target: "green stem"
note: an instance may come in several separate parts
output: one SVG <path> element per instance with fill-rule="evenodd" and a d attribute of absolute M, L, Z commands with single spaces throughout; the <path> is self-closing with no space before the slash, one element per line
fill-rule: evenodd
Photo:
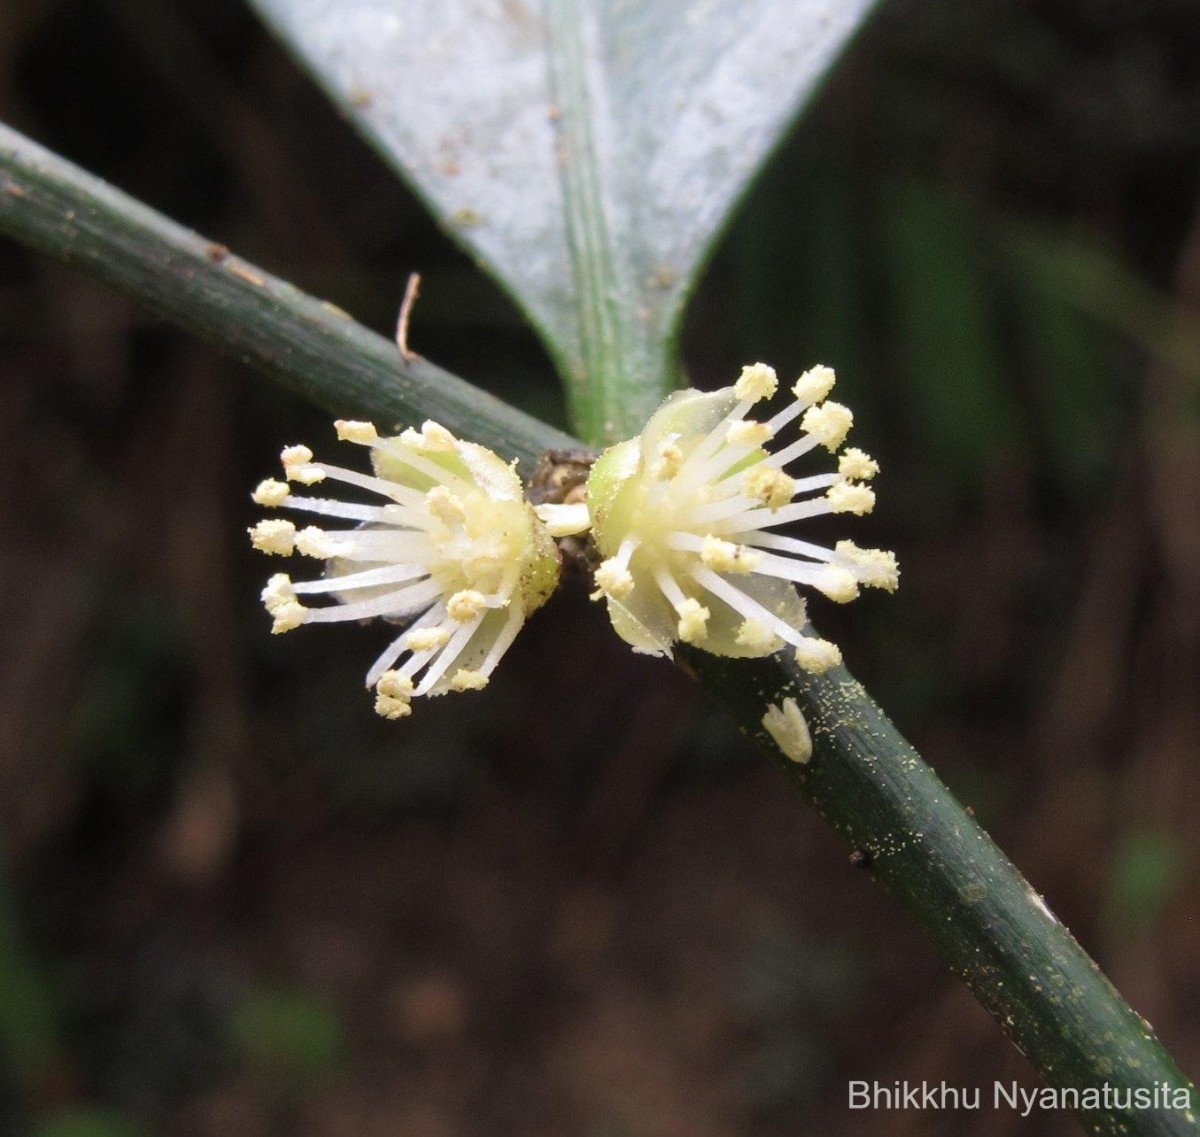
<path fill-rule="evenodd" d="M 841 668 L 818 679 L 801 673 L 782 655 L 756 661 L 730 660 L 682 648 L 679 662 L 692 672 L 854 849 L 934 943 L 1050 1086 L 1078 1090 L 1107 1083 L 1120 1089 L 1172 1087 L 1187 1091 L 1194 1109 L 1102 1110 L 1079 1113 L 1083 1127 L 1096 1134 L 1198 1134 L 1196 1091 L 1137 1016 L 1002 853 L 957 803 L 864 691 Z M 0 230 L 79 267 L 265 371 L 298 392 L 340 413 L 363 413 L 382 421 L 435 416 L 451 428 L 532 464 L 542 450 L 579 444 L 423 361 L 403 362 L 390 342 L 358 326 L 349 317 L 248 265 L 0 126 Z M 760 724 L 767 706 L 794 697 L 809 723 L 816 748 L 810 762 L 800 765 L 783 756 Z"/>
<path fill-rule="evenodd" d="M 524 462 L 527 475 L 544 450 L 577 446 L 576 441 L 422 359 L 403 360 L 395 344 L 361 326 L 335 306 L 309 296 L 172 221 L 0 124 L 0 230 L 102 281 L 239 358 L 336 415 L 373 415 L 381 425 L 411 424 L 430 416 L 454 431 Z"/>
<path fill-rule="evenodd" d="M 1076 1089 L 1112 1087 L 1156 1091 L 1166 1108 L 1081 1110 L 1075 1114 L 1083 1127 L 1094 1134 L 1180 1135 L 1200 1133 L 1200 1098 L 1155 1037 L 1149 1025 L 1128 1006 L 1093 961 L 989 837 L 964 810 L 858 683 L 841 667 L 819 678 L 803 673 L 783 654 L 756 661 L 731 660 L 684 648 L 682 661 L 860 857 L 864 866 L 894 896 L 1050 1086 Z M 814 745 L 812 760 L 802 764 L 785 757 L 760 722 L 767 706 L 794 697 L 809 726 Z M 1190 1109 L 1175 1109 L 1163 1086 L 1186 1092 Z"/>

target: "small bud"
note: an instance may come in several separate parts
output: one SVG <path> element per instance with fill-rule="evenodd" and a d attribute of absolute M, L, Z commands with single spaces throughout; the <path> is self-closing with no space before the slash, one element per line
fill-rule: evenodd
<path fill-rule="evenodd" d="M 784 755 L 795 762 L 803 764 L 810 760 L 813 748 L 809 728 L 794 698 L 788 696 L 779 706 L 773 705 L 769 706 L 761 721 L 764 728 Z"/>

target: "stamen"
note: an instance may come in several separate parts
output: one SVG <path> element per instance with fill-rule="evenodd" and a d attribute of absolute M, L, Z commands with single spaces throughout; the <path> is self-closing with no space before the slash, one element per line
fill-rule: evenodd
<path fill-rule="evenodd" d="M 829 641 L 814 637 L 806 637 L 795 649 L 795 660 L 802 669 L 813 674 L 821 674 L 842 663 L 842 654 L 839 648 Z"/>
<path fill-rule="evenodd" d="M 709 535 L 702 539 L 700 553 L 701 561 L 707 568 L 724 573 L 748 573 L 754 570 L 764 555 L 760 553 L 713 536 Z"/>
<path fill-rule="evenodd" d="M 778 382 L 775 369 L 761 362 L 744 366 L 738 379 L 733 386 L 734 393 L 739 400 L 751 400 L 755 402 L 770 398 L 776 393 Z"/>
<path fill-rule="evenodd" d="M 355 486 L 410 507 L 420 507 L 424 497 L 417 491 L 380 477 L 368 475 L 324 462 L 310 464 L 313 468 L 321 470 L 326 477 Z"/>
<path fill-rule="evenodd" d="M 774 511 L 762 508 L 750 510 L 738 517 L 739 532 L 766 525 L 782 525 L 795 521 L 834 512 L 828 496 L 822 496 L 794 503 Z"/>
<path fill-rule="evenodd" d="M 833 402 L 826 402 L 809 408 L 805 413 L 801 422 L 802 429 L 824 446 L 832 453 L 840 447 L 854 422 L 852 412 L 844 405 Z"/>
<path fill-rule="evenodd" d="M 791 390 L 798 402 L 805 404 L 815 404 L 825 400 L 835 384 L 836 376 L 833 369 L 823 365 L 817 365 L 802 374 Z"/>
<path fill-rule="evenodd" d="M 254 548 L 271 555 L 291 555 L 295 548 L 296 529 L 292 522 L 281 519 L 270 519 L 259 522 L 248 531 Z"/>
<path fill-rule="evenodd" d="M 859 448 L 848 448 L 843 453 L 839 461 L 838 473 L 845 479 L 852 480 L 868 481 L 879 473 L 879 463 Z"/>
<path fill-rule="evenodd" d="M 379 616 L 401 618 L 425 610 L 441 592 L 441 585 L 435 580 L 427 580 L 388 593 L 382 596 L 324 608 L 306 609 L 305 623 L 341 622 Z"/>
<path fill-rule="evenodd" d="M 697 567 L 692 572 L 692 576 L 703 588 L 717 596 L 747 620 L 757 620 L 775 632 L 779 637 L 796 646 L 802 637 L 800 633 L 756 601 L 707 568 Z"/>
<path fill-rule="evenodd" d="M 677 628 L 678 639 L 686 643 L 699 643 L 707 637 L 707 623 L 711 615 L 710 610 L 694 599 L 688 598 L 676 607 L 679 617 Z"/>
<path fill-rule="evenodd" d="M 795 538 L 775 534 L 759 530 L 748 532 L 740 532 L 733 535 L 741 542 L 755 547 L 773 549 L 790 552 L 820 561 L 833 560 L 834 552 L 824 547 Z"/>
<path fill-rule="evenodd" d="M 388 512 L 395 507 L 363 505 L 327 499 L 300 497 L 291 495 L 286 504 L 291 508 L 347 520 L 371 522 L 385 522 L 394 517 L 394 513 Z"/>
<path fill-rule="evenodd" d="M 732 447 L 744 447 L 750 450 L 760 447 L 772 438 L 772 432 L 769 424 L 746 420 L 733 422 L 727 430 L 725 438 L 727 444 Z"/>
<path fill-rule="evenodd" d="M 842 482 L 832 485 L 827 494 L 830 511 L 834 513 L 852 513 L 858 515 L 864 515 L 872 510 L 876 501 L 874 491 L 864 484 L 848 482 Z"/>
<path fill-rule="evenodd" d="M 376 660 L 368 671 L 366 678 L 366 688 L 372 688 L 382 676 L 408 648 L 407 641 L 413 632 L 439 623 L 446 618 L 445 609 L 440 605 L 436 605 L 418 619 L 407 629 L 396 637 Z"/>
<path fill-rule="evenodd" d="M 295 583 L 292 587 L 297 594 L 317 594 L 348 591 L 369 587 L 375 587 L 404 582 L 428 575 L 428 569 L 422 566 L 406 565 L 389 565 L 389 566 L 315 580 Z"/>
<path fill-rule="evenodd" d="M 251 496 L 254 502 L 265 507 L 278 507 L 285 504 L 290 494 L 290 487 L 284 482 L 273 479 L 266 479 L 260 482 Z"/>
<path fill-rule="evenodd" d="M 462 653 L 479 626 L 483 616 L 478 616 L 469 622 L 461 624 L 427 669 L 416 691 L 417 695 L 426 695 Z"/>

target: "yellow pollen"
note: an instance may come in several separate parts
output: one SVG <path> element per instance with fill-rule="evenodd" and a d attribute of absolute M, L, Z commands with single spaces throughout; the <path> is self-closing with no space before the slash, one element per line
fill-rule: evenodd
<path fill-rule="evenodd" d="M 773 432 L 769 425 L 749 420 L 741 420 L 730 424 L 726 434 L 726 442 L 732 446 L 749 446 L 756 447 L 761 446 L 772 437 Z"/>
<path fill-rule="evenodd" d="M 879 471 L 879 463 L 859 448 L 848 448 L 840 457 L 838 471 L 842 478 L 866 481 L 874 477 Z"/>
<path fill-rule="evenodd" d="M 813 748 L 809 728 L 794 698 L 789 696 L 778 706 L 770 704 L 761 721 L 763 727 L 786 757 L 798 763 L 807 763 L 811 757 Z"/>
<path fill-rule="evenodd" d="M 413 680 L 408 676 L 396 670 L 390 670 L 383 673 L 377 683 L 376 688 L 379 695 L 396 700 L 407 700 L 413 696 L 415 688 Z"/>
<path fill-rule="evenodd" d="M 273 479 L 264 479 L 257 487 L 251 496 L 255 503 L 265 507 L 277 507 L 282 505 L 290 493 L 290 489 L 286 483 Z"/>
<path fill-rule="evenodd" d="M 326 474 L 317 466 L 312 464 L 313 452 L 306 445 L 296 445 L 285 448 L 281 453 L 281 460 L 287 481 L 295 481 L 305 485 L 310 485 L 324 480 Z"/>
<path fill-rule="evenodd" d="M 447 628 L 433 628 L 417 629 L 408 633 L 405 639 L 405 646 L 410 652 L 418 653 L 437 650 L 442 647 L 450 640 L 451 633 Z"/>
<path fill-rule="evenodd" d="M 861 584 L 870 587 L 877 587 L 889 592 L 895 591 L 898 586 L 899 572 L 896 555 L 889 550 L 860 548 L 851 541 L 844 540 L 836 543 L 835 550 L 838 558 L 848 566 Z"/>
<path fill-rule="evenodd" d="M 817 365 L 802 374 L 793 387 L 792 392 L 797 400 L 806 404 L 817 404 L 826 398 L 835 385 L 835 372 L 827 366 Z"/>
<path fill-rule="evenodd" d="M 830 487 L 826 494 L 832 513 L 850 513 L 858 515 L 865 515 L 873 509 L 875 502 L 875 493 L 868 486 L 851 482 L 839 482 Z"/>
<path fill-rule="evenodd" d="M 753 651 L 766 655 L 778 650 L 782 643 L 779 637 L 774 634 L 764 622 L 753 618 L 744 620 L 737 633 L 735 642 Z"/>
<path fill-rule="evenodd" d="M 591 595 L 591 599 L 599 599 L 603 596 L 609 596 L 618 600 L 627 597 L 634 589 L 634 580 L 629 570 L 610 558 L 599 565 L 594 574 L 594 581 L 597 587 Z"/>
<path fill-rule="evenodd" d="M 261 593 L 261 599 L 269 613 L 275 614 L 277 610 L 285 606 L 298 603 L 290 577 L 283 573 L 278 573 L 271 576 Z"/>
<path fill-rule="evenodd" d="M 747 573 L 752 572 L 761 559 L 761 554 L 744 546 L 725 541 L 709 534 L 704 538 L 700 556 L 704 566 L 717 572 L 732 573 Z"/>
<path fill-rule="evenodd" d="M 449 681 L 449 688 L 455 692 L 470 690 L 481 690 L 488 685 L 488 676 L 478 671 L 466 669 L 458 669 Z"/>
<path fill-rule="evenodd" d="M 334 424 L 338 439 L 360 444 L 369 445 L 378 439 L 378 433 L 373 423 L 349 420 L 336 420 Z"/>
<path fill-rule="evenodd" d="M 760 401 L 772 397 L 776 392 L 778 385 L 776 373 L 773 368 L 761 362 L 743 367 L 739 378 L 734 385 L 735 396 L 740 400 Z"/>
<path fill-rule="evenodd" d="M 389 720 L 394 721 L 411 715 L 412 711 L 411 703 L 407 700 L 394 698 L 383 694 L 377 694 L 374 707 L 377 714 Z"/>
<path fill-rule="evenodd" d="M 271 634 L 281 634 L 296 628 L 305 622 L 304 616 L 305 610 L 298 602 L 283 604 L 274 609 L 271 613 L 273 620 Z"/>
<path fill-rule="evenodd" d="M 853 415 L 849 408 L 835 402 L 826 402 L 818 406 L 812 406 L 805 412 L 801 421 L 802 429 L 821 443 L 832 453 L 836 451 L 844 441 L 853 423 Z"/>
<path fill-rule="evenodd" d="M 259 522 L 248 531 L 254 548 L 270 555 L 289 555 L 294 551 L 296 530 L 292 522 L 282 519 L 270 519 Z"/>
<path fill-rule="evenodd" d="M 746 478 L 745 487 L 747 495 L 756 498 L 772 510 L 776 510 L 790 501 L 795 491 L 795 481 L 781 470 L 761 463 L 749 471 Z"/>
<path fill-rule="evenodd" d="M 294 445 L 282 449 L 280 457 L 286 472 L 289 467 L 302 465 L 312 462 L 314 456 L 311 449 L 303 445 Z"/>
<path fill-rule="evenodd" d="M 823 639 L 806 637 L 795 651 L 795 659 L 798 666 L 811 674 L 821 674 L 842 663 L 842 654 L 839 648 L 831 642 Z"/>
<path fill-rule="evenodd" d="M 447 602 L 447 610 L 452 619 L 460 623 L 465 623 L 481 615 L 487 606 L 485 598 L 479 591 L 467 589 L 453 594 Z"/>
<path fill-rule="evenodd" d="M 710 610 L 692 598 L 687 598 L 675 607 L 679 617 L 677 632 L 678 638 L 685 643 L 699 643 L 707 637 L 707 623 L 710 617 Z"/>
<path fill-rule="evenodd" d="M 458 524 L 464 521 L 466 517 L 466 512 L 463 501 L 454 495 L 444 486 L 435 486 L 426 493 L 425 503 L 431 514 L 448 525 Z"/>

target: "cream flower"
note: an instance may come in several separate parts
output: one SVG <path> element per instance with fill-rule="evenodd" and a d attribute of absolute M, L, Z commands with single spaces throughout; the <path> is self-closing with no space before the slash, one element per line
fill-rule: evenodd
<path fill-rule="evenodd" d="M 376 711 L 389 719 L 408 715 L 412 697 L 481 688 L 531 612 L 543 603 L 557 583 L 558 559 L 555 544 L 526 501 L 516 472 L 487 448 L 459 440 L 435 422 L 392 438 L 380 438 L 371 423 L 337 422 L 338 438 L 371 447 L 375 476 L 315 461 L 308 447 L 290 446 L 281 454 L 286 480 L 309 486 L 326 480 L 342 482 L 383 498 L 384 504 L 361 504 L 294 494 L 286 482 L 268 479 L 252 495 L 261 506 L 288 508 L 359 523 L 357 528 L 329 531 L 312 526 L 299 529 L 289 520 L 266 519 L 249 530 L 253 545 L 276 556 L 298 553 L 327 561 L 324 578 L 295 583 L 282 572 L 272 577 L 261 595 L 278 634 L 305 624 L 382 617 L 406 626 L 367 672 L 367 686 L 376 690 Z M 308 608 L 302 600 L 309 595 L 326 595 L 339 603 Z"/>
<path fill-rule="evenodd" d="M 587 487 L 594 539 L 605 559 L 595 571 L 596 598 L 605 597 L 615 629 L 638 651 L 669 655 L 673 641 L 682 640 L 723 656 L 763 656 L 791 644 L 800 667 L 820 673 L 842 661 L 834 644 L 803 634 L 806 607 L 792 585 L 806 585 L 841 603 L 853 599 L 862 585 L 894 590 L 899 580 L 894 554 L 841 541 L 831 548 L 768 530 L 826 513 L 867 513 L 874 505 L 874 492 L 864 483 L 878 473 L 878 463 L 857 448 L 842 451 L 836 472 L 794 478 L 785 468 L 820 445 L 833 454 L 840 449 L 853 421 L 850 409 L 826 399 L 835 382 L 833 370 L 818 366 L 803 374 L 792 389 L 793 401 L 764 422 L 747 418 L 751 406 L 774 395 L 778 385 L 774 369 L 759 363 L 745 368 L 735 386 L 711 393 L 678 391 L 653 415 L 640 437 L 609 449 L 597 460 Z M 799 418 L 799 437 L 773 452 L 765 447 Z"/>

